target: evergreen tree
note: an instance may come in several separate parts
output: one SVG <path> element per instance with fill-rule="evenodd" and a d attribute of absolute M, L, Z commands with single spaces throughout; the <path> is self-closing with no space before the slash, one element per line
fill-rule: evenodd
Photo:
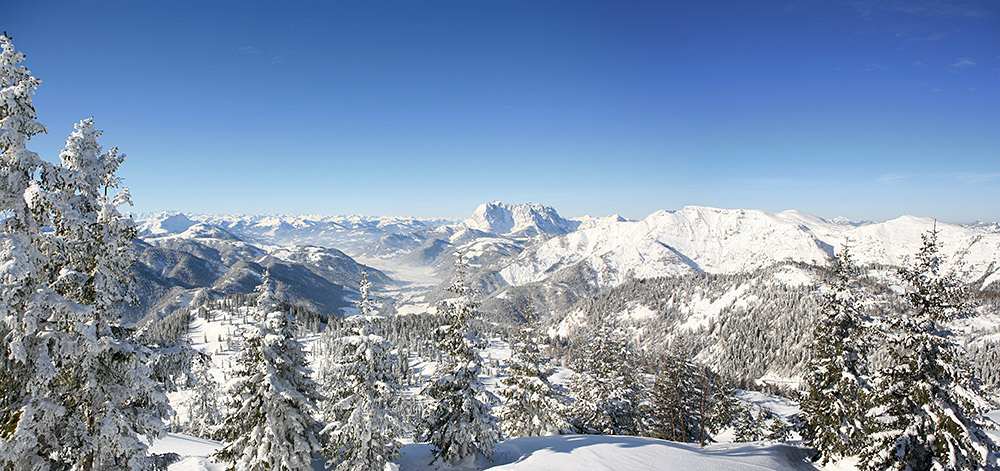
<path fill-rule="evenodd" d="M 700 375 L 695 382 L 698 402 L 699 441 L 701 448 L 705 447 L 707 441 L 711 439 L 709 432 L 714 430 L 719 426 L 716 422 L 717 418 L 713 413 L 717 408 L 721 395 L 725 394 L 724 390 L 717 387 L 718 380 L 717 376 L 707 365 L 700 367 Z"/>
<path fill-rule="evenodd" d="M 369 294 L 370 286 L 366 270 L 359 281 L 360 300 L 356 302 L 361 314 L 347 319 L 353 328 L 351 334 L 340 338 L 339 354 L 329 367 L 333 370 L 327 388 L 330 392 L 325 413 L 330 419 L 325 431 L 332 439 L 322 452 L 329 459 L 327 466 L 340 471 L 356 470 L 383 471 L 390 462 L 400 456 L 399 450 L 401 446 L 397 438 L 402 435 L 402 425 L 394 409 L 399 398 L 400 388 L 397 377 L 393 372 L 392 345 L 384 339 L 375 324 L 378 315 Z"/>
<path fill-rule="evenodd" d="M 711 433 L 716 433 L 725 428 L 732 425 L 735 422 L 739 407 L 739 402 L 734 398 L 736 391 L 731 389 L 723 389 L 717 388 L 714 393 L 712 406 L 709 414 L 711 420 L 709 421 Z"/>
<path fill-rule="evenodd" d="M 961 350 L 944 324 L 960 312 L 963 295 L 959 286 L 953 279 L 940 273 L 939 247 L 936 228 L 925 235 L 915 263 L 900 270 L 901 277 L 907 285 L 906 296 L 909 306 L 903 313 L 888 320 L 889 362 L 875 382 L 874 408 L 872 412 L 875 432 L 869 445 L 862 452 L 862 462 L 867 470 L 976 470 L 996 467 L 995 446 L 984 432 L 980 413 L 975 409 L 974 402 L 980 399 L 973 385 L 968 379 Z"/>
<path fill-rule="evenodd" d="M 55 369 L 50 359 L 44 356 L 39 325 L 49 316 L 49 309 L 39 309 L 39 302 L 48 293 L 45 266 L 49 263 L 41 249 L 41 227 L 29 205 L 37 191 L 37 185 L 32 176 L 46 164 L 36 153 L 27 149 L 27 142 L 33 136 L 47 131 L 37 120 L 31 97 L 40 83 L 21 63 L 26 56 L 15 49 L 10 38 L 5 33 L 0 36 L 0 160 L 0 213 L 4 214 L 0 226 L 0 335 L 3 340 L 0 344 L 0 467 L 15 469 L 41 469 L 49 463 L 50 438 L 38 436 L 32 426 L 39 416 L 49 411 L 57 414 L 57 405 L 39 409 L 37 395 L 42 384 L 53 378 Z"/>
<path fill-rule="evenodd" d="M 639 409 L 642 398 L 642 386 L 637 377 L 635 369 L 634 354 L 626 342 L 606 325 L 602 325 L 595 333 L 573 365 L 574 374 L 570 382 L 570 391 L 574 401 L 569 410 L 570 423 L 581 433 L 613 435 L 638 435 L 640 428 L 640 414 Z"/>
<path fill-rule="evenodd" d="M 439 350 L 445 354 L 432 377 L 421 393 L 431 401 L 420 426 L 418 440 L 431 442 L 436 461 L 454 465 L 482 454 L 488 458 L 492 456 L 495 444 L 499 438 L 497 419 L 491 413 L 491 406 L 496 400 L 480 381 L 481 361 L 479 353 L 485 343 L 471 332 L 470 322 L 476 315 L 476 304 L 472 299 L 472 291 L 465 283 L 462 257 L 460 253 L 456 265 L 456 277 L 448 289 L 455 297 L 443 300 L 438 305 L 438 313 L 450 323 L 442 328 Z"/>
<path fill-rule="evenodd" d="M 768 411 L 768 415 L 770 420 L 766 430 L 766 436 L 767 440 L 785 441 L 790 437 L 790 426 L 783 419 L 772 412 Z"/>
<path fill-rule="evenodd" d="M 65 408 L 67 435 L 61 444 L 72 465 L 84 469 L 145 469 L 151 466 L 146 444 L 139 436 L 155 438 L 162 434 L 163 425 L 160 418 L 168 415 L 169 409 L 159 384 L 151 378 L 149 349 L 135 342 L 130 334 L 119 326 L 123 304 L 134 299 L 131 287 L 131 271 L 136 259 L 132 243 L 136 233 L 133 223 L 118 212 L 118 206 L 131 203 L 127 188 L 118 190 L 120 180 L 115 174 L 124 157 L 114 148 L 105 153 L 96 141 L 102 132 L 95 129 L 92 118 L 77 123 L 61 155 L 62 167 L 42 174 L 42 184 L 48 191 L 53 230 L 50 259 L 61 266 L 52 288 L 64 298 L 88 309 L 66 312 L 62 319 L 75 330 L 51 356 L 58 359 L 60 376 L 48 390 Z"/>
<path fill-rule="evenodd" d="M 512 353 L 507 366 L 507 377 L 502 380 L 499 394 L 503 401 L 499 414 L 502 430 L 507 438 L 548 435 L 558 433 L 563 426 L 564 422 L 560 415 L 561 404 L 558 400 L 555 387 L 548 378 L 555 372 L 547 358 L 543 357 L 536 342 L 536 314 L 529 302 L 526 314 L 526 322 L 512 342 Z"/>
<path fill-rule="evenodd" d="M 803 431 L 804 436 L 817 451 L 814 459 L 824 464 L 831 460 L 857 454 L 864 445 L 868 435 L 864 417 L 867 410 L 870 391 L 866 378 L 864 343 L 865 339 L 859 307 L 861 301 L 857 284 L 856 268 L 852 262 L 847 245 L 834 260 L 830 285 L 821 309 L 822 317 L 813 333 L 811 372 L 806 379 L 808 388 L 801 405 L 806 426 Z"/>
<path fill-rule="evenodd" d="M 733 425 L 734 429 L 734 442 L 749 442 L 758 441 L 764 438 L 763 420 L 762 415 L 754 406 L 743 403 L 740 403 L 737 407 L 735 412 Z"/>
<path fill-rule="evenodd" d="M 248 327 L 248 332 L 236 359 L 237 369 L 229 388 L 228 411 L 219 434 L 226 445 L 215 454 L 222 461 L 229 462 L 229 471 L 288 471 L 311 470 L 311 455 L 320 448 L 316 436 L 319 427 L 313 416 L 316 401 L 320 399 L 316 385 L 310 378 L 303 346 L 295 337 L 297 329 L 289 314 L 279 310 L 269 273 L 265 272 L 263 282 L 257 289 L 256 325 Z"/>
<path fill-rule="evenodd" d="M 196 357 L 191 379 L 193 383 L 193 391 L 188 403 L 188 419 L 183 431 L 193 436 L 208 439 L 216 438 L 218 428 L 221 424 L 223 418 L 218 406 L 219 400 L 219 386 L 210 373 L 211 359 L 209 355 L 201 354 Z"/>
<path fill-rule="evenodd" d="M 700 402 L 699 385 L 701 381 L 695 365 L 684 361 L 675 355 L 666 354 L 656 364 L 657 370 L 649 396 L 649 408 L 644 427 L 647 433 L 653 436 L 679 442 L 698 441 L 700 434 Z"/>
<path fill-rule="evenodd" d="M 131 244 L 135 234 L 131 221 L 123 218 L 116 207 L 128 201 L 128 190 L 115 191 L 120 180 L 114 175 L 123 158 L 115 150 L 103 153 L 91 119 L 82 121 L 67 140 L 60 167 L 43 161 L 24 147 L 31 135 L 45 130 L 35 122 L 29 96 L 38 82 L 17 64 L 22 58 L 4 34 L 0 69 L 3 75 L 3 98 L 0 143 L 3 147 L 3 178 L 0 199 L 8 218 L 3 221 L 4 317 L 2 332 L 7 344 L 3 376 L 13 373 L 15 379 L 3 379 L 3 430 L 0 442 L 0 464 L 15 469 L 145 469 L 152 463 L 147 454 L 147 445 L 139 436 L 155 438 L 163 431 L 160 418 L 168 413 L 166 400 L 146 366 L 149 350 L 135 343 L 119 325 L 121 303 L 130 299 L 130 271 L 135 259 Z M 38 229 L 43 226 L 52 228 L 43 235 Z"/>

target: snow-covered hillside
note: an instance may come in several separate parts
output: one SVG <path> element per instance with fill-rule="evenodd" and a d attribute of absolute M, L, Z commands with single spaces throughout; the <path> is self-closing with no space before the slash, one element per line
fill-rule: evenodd
<path fill-rule="evenodd" d="M 312 246 L 277 247 L 257 245 L 242 240 L 220 228 L 202 223 L 197 223 L 176 234 L 148 237 L 136 245 L 138 260 L 135 270 L 139 303 L 130 317 L 137 321 L 145 316 L 162 317 L 177 309 L 187 306 L 193 300 L 237 293 L 249 293 L 259 281 L 259 275 L 269 269 L 278 284 L 278 294 L 281 299 L 329 315 L 335 314 L 350 304 L 342 298 L 353 292 L 363 271 L 368 271 L 371 282 L 378 286 L 392 285 L 394 281 L 376 269 L 359 263 L 339 250 Z M 205 229 L 196 233 L 197 228 Z"/>
<path fill-rule="evenodd" d="M 654 352 L 670 345 L 684 345 L 685 352 L 722 375 L 735 381 L 777 383 L 783 386 L 796 384 L 807 366 L 808 356 L 803 354 L 809 345 L 821 298 L 816 286 L 816 269 L 784 263 L 748 273 L 730 274 L 701 273 L 685 277 L 668 277 L 644 280 L 628 280 L 620 285 L 606 288 L 577 302 L 564 313 L 556 312 L 551 318 L 549 335 L 557 338 L 586 340 L 590 332 L 603 323 L 611 323 L 624 329 L 638 348 Z"/>

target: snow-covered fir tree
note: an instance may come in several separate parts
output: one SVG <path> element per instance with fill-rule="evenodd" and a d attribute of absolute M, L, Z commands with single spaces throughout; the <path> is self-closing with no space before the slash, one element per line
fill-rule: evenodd
<path fill-rule="evenodd" d="M 227 413 L 219 435 L 226 445 L 214 455 L 229 464 L 228 471 L 288 471 L 311 470 L 312 453 L 320 450 L 316 435 L 320 428 L 313 416 L 317 401 L 321 399 L 316 385 L 310 378 L 303 346 L 296 338 L 296 324 L 289 314 L 278 309 L 269 273 L 265 272 L 262 284 L 255 289 L 258 293 L 255 324 L 247 328 L 246 336 L 236 357 L 236 370 L 228 388 Z"/>
<path fill-rule="evenodd" d="M 621 335 L 605 323 L 595 330 L 590 342 L 585 345 L 582 352 L 573 363 L 574 374 L 571 379 L 569 387 L 573 402 L 567 414 L 569 422 L 580 433 L 614 435 L 636 435 L 640 433 L 641 425 L 640 405 L 642 401 L 643 389 L 637 374 L 633 351 Z"/>
<path fill-rule="evenodd" d="M 712 433 L 716 433 L 727 427 L 732 426 L 735 422 L 739 407 L 740 402 L 735 398 L 736 390 L 725 388 L 715 388 L 712 402 L 709 414 L 711 418 L 709 422 Z"/>
<path fill-rule="evenodd" d="M 192 394 L 187 404 L 188 408 L 188 414 L 187 421 L 184 426 L 184 432 L 190 435 L 207 439 L 214 439 L 217 435 L 217 431 L 222 422 L 222 413 L 219 408 L 219 386 L 210 373 L 211 363 L 211 356 L 199 353 L 195 358 L 193 367 L 191 371 Z"/>
<path fill-rule="evenodd" d="M 46 411 L 36 410 L 35 398 L 39 388 L 54 375 L 54 366 L 49 358 L 38 355 L 43 351 L 38 325 L 49 316 L 48 309 L 38 309 L 39 294 L 47 294 L 45 266 L 49 263 L 40 248 L 41 231 L 34 212 L 29 209 L 30 196 L 37 193 L 37 183 L 33 177 L 40 167 L 48 164 L 35 153 L 27 149 L 27 143 L 33 136 L 47 131 L 37 120 L 31 97 L 40 83 L 21 62 L 26 58 L 14 46 L 10 37 L 4 34 L 0 36 L 0 101 L 0 176 L 0 211 L 4 218 L 0 223 L 0 332 L 3 340 L 0 344 L 0 453 L 0 468 L 37 469 L 47 466 L 48 456 L 46 450 L 49 439 L 37 436 L 31 426 L 36 417 Z"/>
<path fill-rule="evenodd" d="M 393 371 L 394 363 L 391 353 L 392 347 L 384 338 L 375 323 L 378 314 L 370 295 L 371 285 L 365 270 L 359 282 L 360 299 L 355 302 L 361 314 L 349 318 L 350 334 L 339 339 L 336 358 L 327 363 L 329 383 L 325 385 L 328 395 L 323 412 L 329 424 L 324 431 L 331 439 L 322 452 L 328 459 L 327 466 L 338 471 L 381 471 L 396 466 L 390 462 L 399 457 L 401 444 L 397 439 L 403 434 L 403 426 L 395 412 L 395 406 L 399 399 L 400 388 L 397 376 Z"/>
<path fill-rule="evenodd" d="M 657 369 L 649 395 L 648 413 L 643 418 L 643 428 L 645 434 L 674 441 L 688 442 L 698 440 L 700 436 L 701 424 L 700 390 L 699 386 L 702 382 L 696 366 L 672 354 L 666 354 L 655 363 Z"/>
<path fill-rule="evenodd" d="M 768 424 L 765 433 L 765 438 L 768 440 L 785 441 L 789 439 L 791 435 L 791 425 L 785 422 L 785 420 L 772 412 L 774 411 L 768 411 Z"/>
<path fill-rule="evenodd" d="M 846 244 L 834 260 L 827 294 L 821 309 L 822 316 L 813 333 L 811 372 L 806 378 L 808 390 L 801 401 L 802 414 L 806 424 L 802 434 L 818 452 L 813 458 L 823 464 L 831 460 L 857 454 L 864 445 L 868 435 L 864 413 L 869 409 L 870 388 L 866 379 L 865 350 L 866 336 L 862 322 L 860 291 L 858 287 L 857 270 L 852 261 L 848 246 Z"/>
<path fill-rule="evenodd" d="M 134 231 L 130 220 L 123 218 L 116 207 L 128 201 L 128 191 L 117 189 L 119 181 L 115 173 L 123 158 L 116 151 L 102 152 L 92 120 L 84 120 L 68 138 L 60 166 L 42 161 L 25 147 L 29 137 L 45 129 L 36 122 L 30 96 L 38 83 L 19 63 L 24 58 L 3 35 L 0 58 L 3 104 L 0 119 L 0 145 L 3 149 L 0 204 L 7 217 L 2 223 L 1 255 L 3 259 L 2 332 L 6 347 L 3 363 L 0 466 L 13 469 L 146 469 L 152 464 L 141 436 L 156 438 L 164 429 L 160 418 L 169 413 L 165 398 L 145 366 L 149 351 L 133 342 L 119 325 L 121 304 L 129 299 Z M 51 228 L 42 234 L 39 227 Z"/>
<path fill-rule="evenodd" d="M 50 173 L 42 172 L 42 186 L 48 189 L 53 232 L 50 258 L 62 266 L 52 288 L 64 298 L 87 308 L 86 313 L 67 314 L 63 320 L 74 324 L 73 346 L 63 343 L 59 378 L 51 390 L 59 395 L 66 414 L 69 433 L 62 445 L 74 466 L 84 469 L 147 469 L 151 464 L 143 437 L 158 437 L 164 428 L 160 418 L 168 415 L 168 406 L 159 384 L 152 379 L 149 367 L 150 350 L 134 341 L 127 331 L 119 327 L 123 304 L 134 299 L 131 289 L 132 269 L 136 259 L 132 243 L 137 233 L 131 220 L 123 217 L 116 208 L 131 203 L 127 187 L 119 189 L 120 180 L 115 173 L 125 157 L 114 148 L 105 153 L 96 141 L 102 132 L 95 129 L 92 118 L 76 124 L 60 156 L 63 166 Z"/>
<path fill-rule="evenodd" d="M 757 407 L 744 403 L 740 403 L 736 408 L 734 413 L 732 425 L 734 429 L 734 442 L 750 442 L 760 440 L 764 438 L 764 414 Z"/>
<path fill-rule="evenodd" d="M 867 470 L 967 470 L 994 469 L 998 466 L 995 454 L 996 447 L 983 431 L 981 415 L 975 404 L 981 399 L 967 374 L 962 351 L 945 324 L 962 310 L 963 291 L 952 278 L 941 273 L 937 229 L 923 235 L 923 243 L 912 264 L 899 270 L 906 285 L 907 310 L 887 318 L 888 364 L 874 382 L 873 432 L 871 442 L 862 452 L 862 463 Z"/>
<path fill-rule="evenodd" d="M 417 439 L 431 443 L 435 460 L 452 465 L 475 458 L 481 454 L 488 458 L 492 456 L 495 445 L 499 438 L 498 421 L 491 413 L 491 406 L 496 400 L 480 381 L 481 361 L 479 353 L 485 343 L 471 332 L 470 321 L 477 315 L 476 304 L 472 299 L 472 289 L 465 284 L 463 259 L 460 253 L 456 265 L 456 275 L 448 290 L 454 297 L 443 300 L 438 304 L 438 313 L 449 322 L 442 329 L 439 347 L 444 356 L 438 365 L 434 375 L 424 387 L 422 393 L 430 402 L 420 426 Z"/>
<path fill-rule="evenodd" d="M 504 400 L 498 414 L 502 430 L 506 438 L 557 434 L 563 427 L 565 423 L 561 416 L 562 405 L 558 398 L 556 387 L 548 380 L 555 371 L 550 365 L 550 360 L 542 355 L 536 340 L 536 328 L 537 316 L 530 302 L 525 314 L 526 322 L 512 341 L 512 353 L 506 369 L 507 377 L 502 380 L 499 395 Z"/>

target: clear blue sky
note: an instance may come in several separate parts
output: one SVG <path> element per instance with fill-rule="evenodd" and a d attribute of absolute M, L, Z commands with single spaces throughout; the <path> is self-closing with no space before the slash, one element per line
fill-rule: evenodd
<path fill-rule="evenodd" d="M 825 217 L 885 219 L 908 213 L 951 221 L 1000 220 L 1000 5 L 996 1 L 932 0 L 758 2 L 460 1 L 243 2 L 231 1 L 0 1 L 5 28 L 28 57 L 26 64 L 43 82 L 35 97 L 37 112 L 50 133 L 32 140 L 33 149 L 54 160 L 74 122 L 92 115 L 104 133 L 104 146 L 118 145 L 129 157 L 121 171 L 140 211 L 354 214 L 464 217 L 483 201 L 543 202 L 567 216 L 621 214 L 632 217 L 691 204 L 776 210 L 795 208 Z"/>

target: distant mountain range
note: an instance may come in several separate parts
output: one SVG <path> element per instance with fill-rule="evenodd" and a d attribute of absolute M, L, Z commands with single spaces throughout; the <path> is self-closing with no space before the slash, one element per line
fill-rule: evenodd
<path fill-rule="evenodd" d="M 312 245 L 334 247 L 352 254 L 369 245 L 380 236 L 387 234 L 409 233 L 454 222 L 448 219 L 425 219 L 406 217 L 329 216 L 307 215 L 214 215 L 162 212 L 136 215 L 140 238 L 179 235 L 201 224 L 223 230 L 248 242 L 271 245 Z"/>
<path fill-rule="evenodd" d="M 928 218 L 905 216 L 883 222 L 857 222 L 839 218 L 830 221 L 797 211 L 772 212 L 691 206 L 672 211 L 658 211 L 639 221 L 617 217 L 564 219 L 554 208 L 539 204 L 509 204 L 496 201 L 479 205 L 470 217 L 460 220 L 395 217 L 275 215 L 265 216 L 158 213 L 138 216 L 141 262 L 138 268 L 149 310 L 166 311 L 200 292 L 203 296 L 249 291 L 263 268 L 271 269 L 286 296 L 311 308 L 332 313 L 341 313 L 356 284 L 366 262 L 373 282 L 384 288 L 397 282 L 374 266 L 393 272 L 401 267 L 422 267 L 435 274 L 432 285 L 450 277 L 457 252 L 464 255 L 471 277 L 485 297 L 539 296 L 561 300 L 553 306 L 565 308 L 581 297 L 635 279 L 708 273 L 722 274 L 747 273 L 783 262 L 825 266 L 842 244 L 848 244 L 857 262 L 899 266 L 918 249 L 922 235 L 937 226 L 946 268 L 982 288 L 1000 288 L 1000 231 L 996 224 L 980 223 L 965 226 L 935 222 Z M 443 295 L 440 289 L 429 291 L 429 302 Z"/>

